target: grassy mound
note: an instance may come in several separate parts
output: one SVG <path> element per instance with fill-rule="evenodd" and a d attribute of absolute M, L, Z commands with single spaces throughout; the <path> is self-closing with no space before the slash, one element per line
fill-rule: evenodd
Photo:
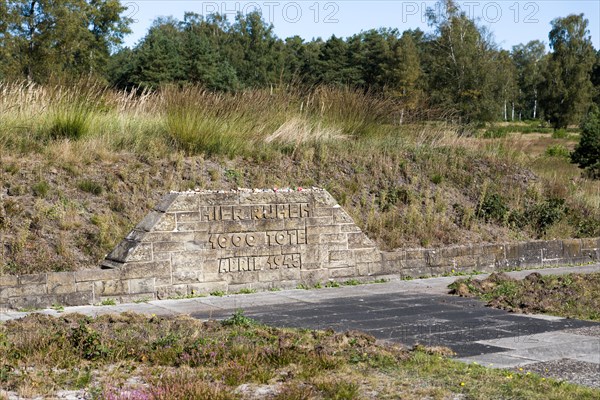
<path fill-rule="evenodd" d="M 496 140 L 477 137 L 481 130 L 460 128 L 440 122 L 398 123 L 403 106 L 393 100 L 344 89 L 318 88 L 308 92 L 298 90 L 250 91 L 233 94 L 216 94 L 196 88 L 168 88 L 152 93 L 122 93 L 91 85 L 82 85 L 76 89 L 2 84 L 0 92 L 0 275 L 96 268 L 99 262 L 157 202 L 168 191 L 194 188 L 219 189 L 242 187 L 323 187 L 330 191 L 364 231 L 383 249 L 536 239 L 600 236 L 600 194 L 597 182 L 580 177 L 580 173 L 557 148 L 570 149 L 576 144 L 572 137 L 554 138 L 546 133 L 514 133 L 535 130 L 536 126 L 528 122 L 505 127 L 511 132 Z"/>

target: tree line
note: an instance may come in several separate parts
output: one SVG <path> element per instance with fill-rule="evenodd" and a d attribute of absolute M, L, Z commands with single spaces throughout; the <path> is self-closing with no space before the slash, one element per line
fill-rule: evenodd
<path fill-rule="evenodd" d="M 427 13 L 432 32 L 426 33 L 418 29 L 401 32 L 397 29 L 384 28 L 362 32 L 346 38 L 333 36 L 325 40 L 318 38 L 307 41 L 298 36 L 280 39 L 259 13 L 239 15 L 232 21 L 220 15 L 204 16 L 187 12 L 182 20 L 159 18 L 134 48 L 121 48 L 123 37 L 130 32 L 130 20 L 122 16 L 125 7 L 117 0 L 19 0 L 0 3 L 0 80 L 26 79 L 40 83 L 93 76 L 121 89 L 147 88 L 153 90 L 167 84 L 197 84 L 216 91 L 231 91 L 287 85 L 312 87 L 316 85 L 343 85 L 395 98 L 405 107 L 408 114 L 423 109 L 447 110 L 449 115 L 463 123 L 505 120 L 544 119 L 558 129 L 579 122 L 594 101 L 600 105 L 600 51 L 593 49 L 586 19 L 582 13 L 552 20 L 549 38 L 550 53 L 546 51 L 545 44 L 537 40 L 515 46 L 510 51 L 499 49 L 490 32 L 467 16 L 453 0 L 443 0 L 438 12 Z"/>

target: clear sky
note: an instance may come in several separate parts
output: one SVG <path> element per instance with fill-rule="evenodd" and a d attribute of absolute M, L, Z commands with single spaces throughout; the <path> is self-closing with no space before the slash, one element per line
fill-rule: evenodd
<path fill-rule="evenodd" d="M 172 16 L 181 20 L 185 12 L 189 11 L 204 15 L 216 12 L 227 15 L 232 21 L 238 11 L 245 13 L 260 9 L 266 21 L 273 23 L 276 35 L 281 38 L 298 35 L 307 40 L 318 37 L 327 38 L 334 34 L 339 37 L 346 37 L 364 30 L 382 27 L 397 28 L 401 31 L 418 27 L 427 32 L 431 31 L 426 22 L 424 15 L 426 9 L 435 5 L 435 1 L 403 1 L 381 0 L 377 1 L 355 0 L 320 1 L 313 0 L 303 1 L 260 0 L 256 1 L 204 1 L 188 0 L 182 1 L 160 0 L 121 0 L 128 9 L 124 14 L 132 18 L 134 22 L 131 27 L 134 32 L 125 38 L 125 46 L 133 46 L 145 35 L 153 20 L 161 16 Z M 571 14 L 584 13 L 589 22 L 589 28 L 595 49 L 600 49 L 600 0 L 542 0 L 534 1 L 498 0 L 496 1 L 457 1 L 462 9 L 492 31 L 496 42 L 500 47 L 510 50 L 514 45 L 536 39 L 543 41 L 547 44 L 551 20 Z"/>

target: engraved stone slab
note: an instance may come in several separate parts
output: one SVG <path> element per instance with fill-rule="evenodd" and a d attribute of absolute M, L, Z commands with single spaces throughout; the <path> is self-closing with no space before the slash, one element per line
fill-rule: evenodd
<path fill-rule="evenodd" d="M 212 288 L 216 285 L 200 285 L 209 283 L 264 288 L 266 283 L 276 287 L 278 283 L 296 281 L 310 284 L 329 279 L 344 278 L 369 274 L 369 264 L 381 263 L 381 253 L 327 191 L 315 188 L 304 190 L 258 190 L 174 192 L 166 195 L 148 215 L 106 258 L 103 268 L 116 268 L 138 278 L 153 276 L 152 265 L 160 266 L 160 276 L 169 275 L 171 284 L 186 288 L 187 293 L 198 293 L 199 288 Z M 157 290 L 162 290 L 157 282 Z"/>

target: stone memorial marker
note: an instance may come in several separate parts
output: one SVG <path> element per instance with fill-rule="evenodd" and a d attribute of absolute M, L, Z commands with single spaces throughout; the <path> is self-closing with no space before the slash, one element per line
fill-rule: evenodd
<path fill-rule="evenodd" d="M 236 290 L 243 288 L 266 289 L 273 287 L 294 287 L 301 283 L 310 284 L 329 280 L 371 275 L 381 269 L 381 254 L 372 241 L 368 239 L 330 194 L 324 190 L 314 188 L 305 190 L 256 190 L 179 192 L 166 195 L 159 204 L 107 257 L 101 266 L 122 270 L 124 275 L 156 277 L 155 286 L 159 297 Z"/>

